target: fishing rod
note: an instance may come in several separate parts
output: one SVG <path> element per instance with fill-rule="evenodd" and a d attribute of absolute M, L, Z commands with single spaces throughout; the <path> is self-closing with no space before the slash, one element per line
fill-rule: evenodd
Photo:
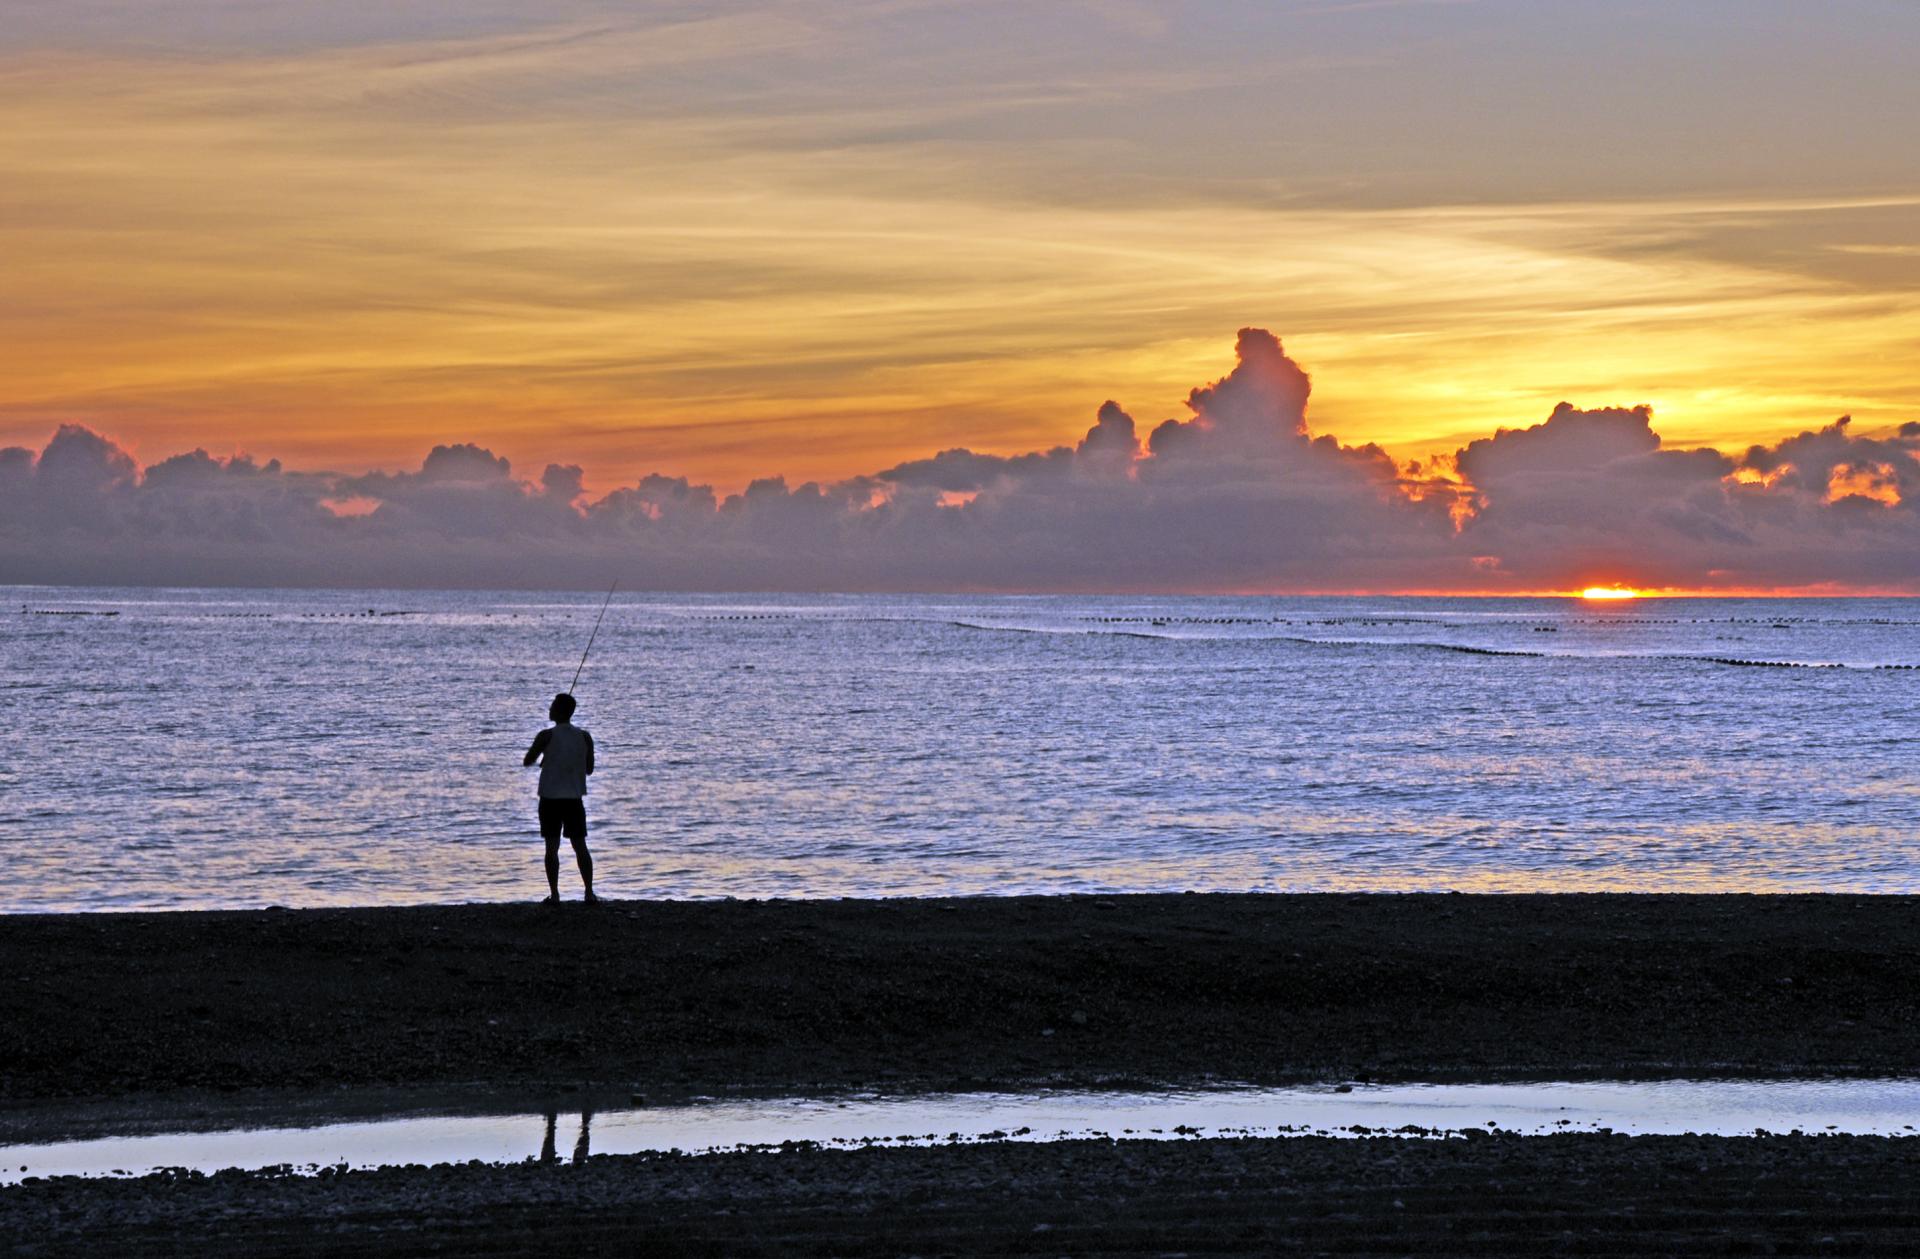
<path fill-rule="evenodd" d="M 617 584 L 617 579 L 610 585 L 608 593 L 596 621 L 578 667 L 566 693 L 571 696 L 580 676 L 597 635 L 598 630 L 609 606 Z"/>

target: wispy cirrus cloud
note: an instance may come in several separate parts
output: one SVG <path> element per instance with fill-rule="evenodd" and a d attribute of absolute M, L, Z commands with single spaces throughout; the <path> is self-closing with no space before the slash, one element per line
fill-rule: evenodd
<path fill-rule="evenodd" d="M 1763 21 L 1729 22 L 1703 58 L 1700 27 L 1654 11 L 1592 20 L 1578 6 L 1214 4 L 1046 6 L 971 3 L 556 5 L 262 6 L 169 0 L 162 4 L 0 5 L 0 244 L 10 265 L 0 320 L 0 441 L 38 442 L 52 425 L 80 415 L 140 450 L 267 445 L 305 466 L 403 466 L 432 444 L 478 440 L 518 461 L 578 462 L 601 491 L 663 466 L 734 491 L 768 468 L 829 482 L 955 444 L 1013 454 L 1060 440 L 1059 416 L 1109 391 L 1165 411 L 1210 364 L 1219 327 L 1283 319 L 1324 375 L 1319 412 L 1404 459 L 1452 451 L 1490 423 L 1523 427 L 1568 394 L 1655 401 L 1671 440 L 1737 445 L 1778 439 L 1809 415 L 1848 413 L 1883 428 L 1920 410 L 1920 388 L 1903 367 L 1920 323 L 1920 278 L 1899 253 L 1920 238 L 1910 155 L 1869 120 L 1911 115 L 1920 100 L 1889 54 L 1920 34 L 1912 15 L 1867 5 L 1783 40 Z M 1615 82 L 1608 49 L 1634 45 L 1635 82 Z"/>

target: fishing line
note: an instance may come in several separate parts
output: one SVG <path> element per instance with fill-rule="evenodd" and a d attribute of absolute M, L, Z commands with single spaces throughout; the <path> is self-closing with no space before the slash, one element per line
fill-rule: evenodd
<path fill-rule="evenodd" d="M 603 606 L 597 618 L 573 680 L 570 683 L 566 693 L 571 696 L 580 676 L 597 635 L 598 630 L 609 606 L 617 583 L 617 579 L 610 586 Z"/>

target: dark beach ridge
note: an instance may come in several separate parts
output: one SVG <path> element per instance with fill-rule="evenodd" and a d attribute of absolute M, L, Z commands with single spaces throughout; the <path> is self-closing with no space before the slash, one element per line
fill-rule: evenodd
<path fill-rule="evenodd" d="M 1029 897 L 921 900 L 565 904 L 21 916 L 0 919 L 0 1101 L 118 1098 L 182 1091 L 457 1085 L 534 1089 L 562 1083 L 674 1095 L 734 1091 L 914 1090 L 1227 1079 L 1251 1081 L 1736 1074 L 1895 1074 L 1920 1070 L 1920 900 L 1898 896 L 1550 895 L 1259 895 Z"/>

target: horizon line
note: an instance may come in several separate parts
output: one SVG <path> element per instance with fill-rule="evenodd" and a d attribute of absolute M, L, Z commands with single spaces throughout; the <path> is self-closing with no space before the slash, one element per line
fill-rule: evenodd
<path fill-rule="evenodd" d="M 1366 598 L 1453 599 L 1546 599 L 1615 604 L 1654 601 L 1725 599 L 1818 600 L 1845 599 L 1920 599 L 1920 593 L 1898 590 L 1864 589 L 1824 590 L 1806 587 L 1775 589 L 1737 588 L 1668 588 L 1632 587 L 1627 594 L 1592 594 L 1593 587 L 1576 590 L 1242 590 L 970 588 L 927 589 L 759 588 L 686 588 L 630 586 L 623 582 L 613 600 L 628 596 L 735 597 L 806 596 L 860 598 L 1023 598 L 1362 599 Z M 442 586 L 202 584 L 0 582 L 0 590 L 111 590 L 339 593 L 358 591 L 416 594 L 606 594 L 602 586 Z"/>

